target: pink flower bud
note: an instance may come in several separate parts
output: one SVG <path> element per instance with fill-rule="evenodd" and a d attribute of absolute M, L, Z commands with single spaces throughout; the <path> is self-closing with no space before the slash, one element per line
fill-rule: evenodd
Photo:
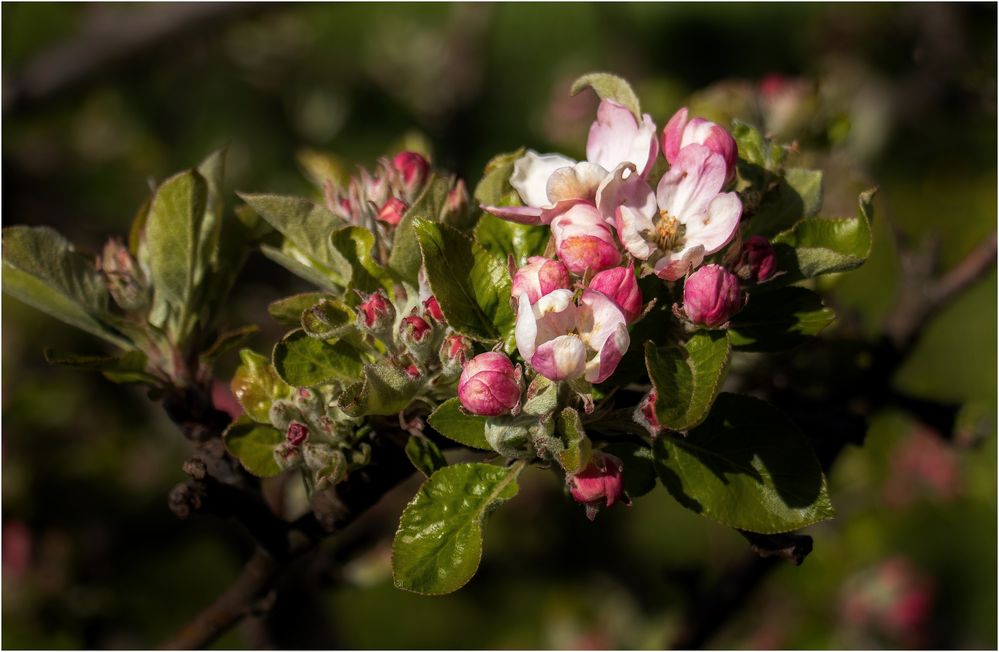
<path fill-rule="evenodd" d="M 657 398 L 657 390 L 653 387 L 642 399 L 633 414 L 634 421 L 647 429 L 654 438 L 662 429 L 655 411 L 655 405 Z"/>
<path fill-rule="evenodd" d="M 600 213 L 591 203 L 577 203 L 552 220 L 551 227 L 558 256 L 571 273 L 581 275 L 588 270 L 599 271 L 617 265 L 620 260 L 620 253 L 613 235 Z"/>
<path fill-rule="evenodd" d="M 374 332 L 381 331 L 391 326 L 395 319 L 395 308 L 384 291 L 379 290 L 365 298 L 358 306 L 358 325 L 361 329 Z"/>
<path fill-rule="evenodd" d="M 443 208 L 442 220 L 447 221 L 461 220 L 467 213 L 470 201 L 466 185 L 462 179 L 458 179 L 450 190 Z"/>
<path fill-rule="evenodd" d="M 753 235 L 743 245 L 739 261 L 736 267 L 736 272 L 739 277 L 750 282 L 763 282 L 771 278 L 776 270 L 776 254 L 772 246 L 767 239 L 761 236 Z"/>
<path fill-rule="evenodd" d="M 408 376 L 412 379 L 415 380 L 419 378 L 421 374 L 419 367 L 415 363 L 408 365 L 405 371 Z"/>
<path fill-rule="evenodd" d="M 424 157 L 417 153 L 408 151 L 402 151 L 395 156 L 392 163 L 394 168 L 400 173 L 406 197 L 412 200 L 424 186 L 430 171 L 430 164 Z"/>
<path fill-rule="evenodd" d="M 440 323 L 446 323 L 446 319 L 435 296 L 432 295 L 423 302 L 424 312 L 434 320 Z"/>
<path fill-rule="evenodd" d="M 594 519 L 598 510 L 602 506 L 610 507 L 623 496 L 623 482 L 622 477 L 623 465 L 620 459 L 612 455 L 598 451 L 594 451 L 590 463 L 580 472 L 567 477 L 571 494 L 576 501 L 586 505 L 588 518 Z"/>
<path fill-rule="evenodd" d="M 539 256 L 529 257 L 526 264 L 518 269 L 513 277 L 511 294 L 515 302 L 519 300 L 520 295 L 526 294 L 531 304 L 535 303 L 540 298 L 557 289 L 569 289 L 570 281 L 568 272 L 564 264 L 560 261 Z"/>
<path fill-rule="evenodd" d="M 399 224 L 408 208 L 407 204 L 398 198 L 390 197 L 381 208 L 376 218 L 382 222 L 394 226 Z"/>
<path fill-rule="evenodd" d="M 599 272 L 590 280 L 589 289 L 601 292 L 612 300 L 620 308 L 628 323 L 635 321 L 640 315 L 642 311 L 643 301 L 634 271 L 634 266 L 631 262 L 627 267 L 616 267 Z"/>
<path fill-rule="evenodd" d="M 294 446 L 299 446 L 307 439 L 310 433 L 309 428 L 300 422 L 294 421 L 287 427 L 286 438 L 289 443 Z"/>
<path fill-rule="evenodd" d="M 691 144 L 703 145 L 712 152 L 722 155 L 726 165 L 726 182 L 732 181 L 735 177 L 738 157 L 737 144 L 729 132 L 717 124 L 700 118 L 694 118 L 688 121 L 688 109 L 684 107 L 677 111 L 663 130 L 663 151 L 666 159 L 672 166 L 678 159 L 680 150 Z"/>
<path fill-rule="evenodd" d="M 141 268 L 121 241 L 116 239 L 111 239 L 106 244 L 101 255 L 97 260 L 97 268 L 101 273 L 109 292 L 117 305 L 126 310 L 139 310 L 146 306 L 149 298 L 148 287 L 144 274 Z"/>
<path fill-rule="evenodd" d="M 515 366 L 505 354 L 497 352 L 488 352 L 476 356 L 465 365 L 458 382 L 458 396 L 463 407 L 474 414 L 482 416 L 498 416 L 519 411 L 523 383 L 521 369 Z"/>
<path fill-rule="evenodd" d="M 403 318 L 400 327 L 400 335 L 405 343 L 422 344 L 426 342 L 430 337 L 433 329 L 429 323 L 421 317 L 415 314 Z"/>
<path fill-rule="evenodd" d="M 719 265 L 707 265 L 700 268 L 687 278 L 683 292 L 683 308 L 687 317 L 691 322 L 713 328 L 721 326 L 743 307 L 744 299 L 736 276 Z"/>
<path fill-rule="evenodd" d="M 451 333 L 444 338 L 439 353 L 439 357 L 442 367 L 442 372 L 445 376 L 450 377 L 457 375 L 461 371 L 468 361 L 473 349 L 472 343 L 470 339 L 462 335 L 455 333 Z"/>

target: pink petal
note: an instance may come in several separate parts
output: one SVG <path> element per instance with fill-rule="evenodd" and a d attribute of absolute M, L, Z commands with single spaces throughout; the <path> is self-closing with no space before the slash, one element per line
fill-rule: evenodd
<path fill-rule="evenodd" d="M 481 210 L 506 220 L 522 224 L 537 225 L 542 224 L 542 209 L 540 208 L 525 206 L 489 206 L 481 205 Z"/>
<path fill-rule="evenodd" d="M 640 125 L 631 111 L 619 104 L 610 100 L 603 100 L 598 108 L 596 121 L 591 125 L 587 145 L 587 159 L 609 171 L 624 162 L 632 162 L 642 175 L 646 174 L 654 162 L 658 149 L 655 132 L 656 128 L 649 115 L 645 114 Z"/>
<path fill-rule="evenodd" d="M 654 272 L 658 277 L 668 281 L 676 281 L 685 276 L 696 268 L 703 262 L 704 254 L 704 245 L 696 245 L 687 247 L 678 253 L 668 255 L 655 263 Z"/>
<path fill-rule="evenodd" d="M 703 245 L 705 255 L 714 253 L 729 243 L 737 230 L 742 210 L 742 206 L 737 194 L 729 192 L 717 195 L 703 215 L 687 223 L 686 246 Z"/>
<path fill-rule="evenodd" d="M 684 128 L 687 122 L 688 112 L 688 108 L 684 107 L 676 112 L 671 118 L 664 129 L 663 134 L 663 152 L 666 159 L 672 166 L 675 162 L 680 149 L 683 136 Z"/>
<path fill-rule="evenodd" d="M 600 351 L 608 337 L 612 335 L 620 325 L 626 325 L 626 318 L 617 304 L 606 295 L 598 291 L 588 289 L 583 291 L 580 301 L 579 315 L 577 319 L 577 327 L 591 349 Z"/>
<path fill-rule="evenodd" d="M 703 214 L 712 200 L 719 194 L 726 180 L 726 165 L 722 156 L 714 153 L 702 145 L 690 145 L 681 149 L 675 164 L 661 179 L 657 189 L 657 200 L 659 208 L 666 211 L 685 224 L 687 219 Z"/>
<path fill-rule="evenodd" d="M 604 342 L 598 353 L 587 366 L 586 375 L 586 380 L 592 383 L 601 383 L 612 375 L 630 344 L 630 337 L 625 324 L 619 324 Z"/>
<path fill-rule="evenodd" d="M 558 289 L 540 298 L 533 306 L 533 313 L 536 330 L 535 342 L 544 342 L 566 334 L 575 328 L 577 317 L 577 309 L 573 301 L 573 292 L 568 289 Z M 524 356 L 525 360 L 530 358 Z"/>
<path fill-rule="evenodd" d="M 586 370 L 586 348 L 581 339 L 575 335 L 563 335 L 540 345 L 530 361 L 531 366 L 541 374 L 551 380 L 571 380 L 582 376 Z"/>

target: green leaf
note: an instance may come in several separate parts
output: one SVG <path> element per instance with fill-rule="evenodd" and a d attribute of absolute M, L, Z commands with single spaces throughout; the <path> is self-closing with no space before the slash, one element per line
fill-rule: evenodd
<path fill-rule="evenodd" d="M 835 313 L 823 305 L 821 297 L 813 291 L 799 287 L 785 287 L 772 291 L 753 292 L 745 308 L 732 318 L 728 332 L 733 347 L 738 350 L 766 352 L 779 351 L 799 345 L 820 332 L 835 320 Z"/>
<path fill-rule="evenodd" d="M 479 205 L 492 206 L 518 206 L 522 204 L 520 195 L 509 182 L 516 161 L 524 155 L 526 149 L 522 147 L 516 151 L 497 155 L 488 162 L 485 168 L 483 177 L 477 185 L 474 192 L 474 197 Z M 505 221 L 493 218 L 505 223 Z"/>
<path fill-rule="evenodd" d="M 656 413 L 661 426 L 676 431 L 685 431 L 695 426 L 705 418 L 715 397 L 720 389 L 726 374 L 731 347 L 724 331 L 701 331 L 696 332 L 684 346 L 675 345 L 657 348 L 651 341 L 645 344 L 646 364 L 650 379 L 657 392 Z"/>
<path fill-rule="evenodd" d="M 468 237 L 449 226 L 420 221 L 415 226 L 430 286 L 451 328 L 460 333 L 477 340 L 490 342 L 503 338 L 512 350 L 513 334 L 516 317 L 510 305 L 511 279 L 503 264 Z"/>
<path fill-rule="evenodd" d="M 227 428 L 223 436 L 225 445 L 228 452 L 239 460 L 246 470 L 258 477 L 272 477 L 281 473 L 281 469 L 275 460 L 274 453 L 275 448 L 285 440 L 285 435 L 271 426 L 253 422 L 245 417 L 241 417 Z"/>
<path fill-rule="evenodd" d="M 387 265 L 404 280 L 415 286 L 422 259 L 415 229 L 416 222 L 422 220 L 437 222 L 446 203 L 451 184 L 449 179 L 433 174 L 428 182 L 424 190 L 407 211 L 395 231 L 392 250 Z"/>
<path fill-rule="evenodd" d="M 730 527 L 766 534 L 791 531 L 833 517 L 835 513 L 831 505 L 824 475 L 812 449 L 795 424 L 773 406 L 753 397 L 722 393 L 718 398 L 707 419 L 684 437 L 666 432 L 657 439 L 654 450 L 657 471 L 662 482 L 674 497 L 686 507 Z"/>
<path fill-rule="evenodd" d="M 475 239 L 484 248 L 500 260 L 505 261 L 509 256 L 513 257 L 518 266 L 524 265 L 529 257 L 542 255 L 546 249 L 550 235 L 550 228 L 543 226 L 534 226 L 514 223 L 488 214 L 483 214 L 474 230 Z"/>
<path fill-rule="evenodd" d="M 109 296 L 104 284 L 91 259 L 75 251 L 73 245 L 56 231 L 47 227 L 14 226 L 2 229 L 3 262 L 3 291 L 17 299 L 70 325 L 97 336 L 124 349 L 132 348 L 131 342 L 109 324 L 108 308 Z"/>
<path fill-rule="evenodd" d="M 591 452 L 591 443 L 583 427 L 579 413 L 574 408 L 566 407 L 558 414 L 557 428 L 564 440 L 565 448 L 557 453 L 558 462 L 566 472 L 571 474 L 579 472 L 589 463 Z"/>
<path fill-rule="evenodd" d="M 280 378 L 294 387 L 311 387 L 336 381 L 354 382 L 362 376 L 363 364 L 359 352 L 343 340 L 332 343 L 310 337 L 302 329 L 291 332 L 278 342 L 273 351 L 273 365 Z"/>
<path fill-rule="evenodd" d="M 338 400 L 339 407 L 350 416 L 358 417 L 368 415 L 390 415 L 395 414 L 406 408 L 419 391 L 423 384 L 421 380 L 412 378 L 406 373 L 394 367 L 384 360 L 377 363 L 365 365 L 363 369 L 363 379 L 346 388 Z"/>
<path fill-rule="evenodd" d="M 111 382 L 122 384 L 137 383 L 145 384 L 155 387 L 160 387 L 164 384 L 161 379 L 151 374 L 146 370 L 147 358 L 143 352 L 136 350 L 131 350 L 120 356 L 98 356 L 67 353 L 58 353 L 46 348 L 44 352 L 44 357 L 49 364 L 99 371 Z"/>
<path fill-rule="evenodd" d="M 873 197 L 877 189 L 862 192 L 859 198 L 859 211 L 856 217 L 835 219 L 813 218 L 802 219 L 791 228 L 777 235 L 773 241 L 778 257 L 778 269 L 788 272 L 779 279 L 785 283 L 829 273 L 847 271 L 860 266 L 870 255 L 872 240 L 870 223 Z"/>
<path fill-rule="evenodd" d="M 357 226 L 347 226 L 333 232 L 331 236 L 331 245 L 347 262 L 351 271 L 348 287 L 366 292 L 373 292 L 381 288 L 385 289 L 391 292 L 392 284 L 385 269 L 381 267 L 373 257 L 372 252 L 375 245 L 375 236 L 371 231 Z"/>
<path fill-rule="evenodd" d="M 656 472 L 653 453 L 651 448 L 628 442 L 615 442 L 602 448 L 603 451 L 617 457 L 622 461 L 623 467 L 622 479 L 625 492 L 631 498 L 638 498 L 648 493 L 654 489 L 656 484 Z"/>
<path fill-rule="evenodd" d="M 765 138 L 760 131 L 753 126 L 738 120 L 733 120 L 732 135 L 736 142 L 740 160 L 769 172 L 774 172 L 778 171 L 786 158 L 787 150 Z"/>
<path fill-rule="evenodd" d="M 278 323 L 288 326 L 299 326 L 301 322 L 303 312 L 329 296 L 325 293 L 317 292 L 308 292 L 294 295 L 271 302 L 268 306 L 268 312 Z"/>
<path fill-rule="evenodd" d="M 303 330 L 311 337 L 322 340 L 339 339 L 355 328 L 355 322 L 356 316 L 352 310 L 338 301 L 327 298 L 323 298 L 313 305 L 304 309 L 301 314 L 301 322 Z"/>
<path fill-rule="evenodd" d="M 767 193 L 756 213 L 746 222 L 743 230 L 744 236 L 757 234 L 769 237 L 789 227 L 799 220 L 816 215 L 822 205 L 822 171 L 790 167 L 774 188 Z"/>
<path fill-rule="evenodd" d="M 211 154 L 198 166 L 197 171 L 206 182 L 206 207 L 199 231 L 194 278 L 197 285 L 209 270 L 213 269 L 218 261 L 220 242 L 224 217 L 224 193 L 223 184 L 224 180 L 226 148 L 222 147 Z"/>
<path fill-rule="evenodd" d="M 193 326 L 189 319 L 198 306 L 193 305 L 199 265 L 199 240 L 206 209 L 208 190 L 207 182 L 198 172 L 191 170 L 174 175 L 159 186 L 152 200 L 145 226 L 145 244 L 152 283 L 155 290 L 155 302 L 169 305 L 174 319 L 168 325 L 176 338 L 182 341 Z"/>
<path fill-rule="evenodd" d="M 284 241 L 280 249 L 264 244 L 260 246 L 261 252 L 267 257 L 297 276 L 316 286 L 333 293 L 339 294 L 342 288 L 346 286 L 347 282 L 342 276 L 338 276 L 331 270 L 306 257 L 289 241 Z"/>
<path fill-rule="evenodd" d="M 437 445 L 425 437 L 411 436 L 405 447 L 405 453 L 416 469 L 426 477 L 430 477 L 435 471 L 447 466 L 447 462 Z"/>
<path fill-rule="evenodd" d="M 487 514 L 500 504 L 514 497 L 519 489 L 516 479 L 524 465 L 520 463 L 508 468 L 479 463 L 447 466 L 435 472 L 425 483 L 403 512 L 393 545 L 392 558 L 394 582 L 398 588 L 426 595 L 438 595 L 452 592 L 464 586 L 474 575 L 479 565 L 482 552 L 482 527 Z"/>
<path fill-rule="evenodd" d="M 279 377 L 267 358 L 249 349 L 243 349 L 240 353 L 242 363 L 237 369 L 230 384 L 231 389 L 246 414 L 255 421 L 262 423 L 270 423 L 270 408 L 274 400 L 290 398 L 294 390 Z"/>
<path fill-rule="evenodd" d="M 487 417 L 466 414 L 461 411 L 459 398 L 454 397 L 441 404 L 428 418 L 430 425 L 440 434 L 467 447 L 483 450 L 493 450 L 484 436 Z"/>
<path fill-rule="evenodd" d="M 325 208 L 304 198 L 263 194 L 238 194 L 246 203 L 286 238 L 306 259 L 297 261 L 307 266 L 311 263 L 319 272 L 337 285 L 346 286 L 350 283 L 351 268 L 349 262 L 337 251 L 330 246 L 330 235 L 337 228 L 343 226 L 343 221 Z M 282 253 L 289 254 L 282 246 Z"/>
<path fill-rule="evenodd" d="M 620 77 L 612 74 L 596 72 L 584 75 L 578 78 L 572 85 L 570 91 L 571 95 L 575 95 L 588 86 L 592 88 L 602 100 L 610 100 L 614 101 L 630 110 L 640 124 L 642 119 L 638 98 L 627 81 Z"/>

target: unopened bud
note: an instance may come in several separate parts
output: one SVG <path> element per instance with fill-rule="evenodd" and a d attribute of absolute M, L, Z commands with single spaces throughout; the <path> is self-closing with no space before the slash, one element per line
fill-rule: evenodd
<path fill-rule="evenodd" d="M 277 464 L 282 470 L 286 470 L 294 468 L 300 465 L 302 461 L 302 452 L 298 446 L 286 441 L 279 444 L 274 450 L 274 458 Z"/>
<path fill-rule="evenodd" d="M 513 276 L 511 295 L 514 301 L 518 301 L 521 294 L 526 294 L 532 305 L 542 297 L 558 289 L 567 289 L 570 285 L 569 274 L 564 264 L 560 261 L 539 256 L 533 256 L 528 259 L 526 264 L 516 270 Z"/>
<path fill-rule="evenodd" d="M 692 323 L 714 328 L 722 326 L 744 306 L 744 300 L 737 277 L 719 265 L 705 265 L 689 276 L 684 285 L 683 296 L 684 300 L 683 309 L 686 316 Z"/>
<path fill-rule="evenodd" d="M 287 442 L 294 446 L 300 446 L 310 436 L 309 428 L 300 422 L 294 421 L 288 426 L 286 433 Z"/>
<path fill-rule="evenodd" d="M 653 437 L 659 434 L 661 429 L 655 409 L 655 405 L 657 398 L 657 391 L 653 387 L 640 401 L 633 414 L 634 421 L 648 430 Z"/>
<path fill-rule="evenodd" d="M 404 151 L 397 154 L 393 159 L 393 167 L 400 173 L 402 188 L 406 198 L 411 202 L 423 188 L 429 175 L 430 163 L 422 156 L 416 152 Z"/>
<path fill-rule="evenodd" d="M 613 234 L 597 209 L 590 204 L 578 203 L 553 219 L 551 223 L 552 236 L 555 240 L 556 250 L 559 258 L 570 272 L 581 275 L 590 270 L 599 271 L 617 265 L 621 256 Z"/>
<path fill-rule="evenodd" d="M 522 372 L 519 366 L 515 367 L 507 356 L 498 352 L 489 352 L 478 355 L 466 364 L 459 379 L 458 394 L 462 406 L 468 411 L 481 416 L 496 416 L 518 412 L 523 386 Z"/>
<path fill-rule="evenodd" d="M 394 226 L 399 224 L 408 208 L 407 204 L 398 198 L 390 197 L 381 208 L 376 218 L 382 222 Z"/>
<path fill-rule="evenodd" d="M 610 507 L 623 496 L 623 464 L 619 458 L 601 451 L 594 451 L 589 464 L 579 473 L 568 475 L 567 479 L 572 497 L 577 501 L 585 505 L 587 517 L 592 521 L 601 507 Z"/>
<path fill-rule="evenodd" d="M 431 353 L 433 342 L 433 327 L 424 319 L 417 315 L 413 314 L 404 318 L 400 324 L 399 335 L 402 342 L 411 355 L 419 362 L 425 362 Z"/>
<path fill-rule="evenodd" d="M 463 179 L 458 179 L 452 188 L 449 192 L 442 210 L 441 220 L 445 222 L 457 225 L 463 224 L 465 219 L 468 215 L 468 210 L 470 202 L 469 194 Z"/>
<path fill-rule="evenodd" d="M 292 421 L 304 421 L 301 411 L 295 404 L 288 400 L 281 399 L 273 401 L 269 413 L 269 422 L 276 428 L 281 431 L 287 430 Z"/>
<path fill-rule="evenodd" d="M 473 349 L 471 339 L 456 333 L 451 333 L 445 337 L 439 351 L 442 373 L 447 378 L 452 378 L 460 373 L 470 357 Z"/>
<path fill-rule="evenodd" d="M 145 277 L 141 268 L 121 241 L 112 238 L 105 245 L 101 255 L 98 259 L 98 268 L 103 277 L 109 293 L 117 304 L 126 311 L 139 310 L 148 305 L 148 289 Z"/>
<path fill-rule="evenodd" d="M 357 325 L 361 331 L 371 333 L 383 340 L 390 332 L 396 316 L 396 309 L 383 290 L 378 290 L 364 298 L 357 308 Z"/>
<path fill-rule="evenodd" d="M 608 297 L 620 308 L 628 323 L 635 321 L 641 314 L 642 310 L 643 300 L 634 271 L 634 266 L 632 262 L 628 267 L 617 267 L 598 272 L 592 279 L 589 285 L 589 289 L 601 292 Z"/>
<path fill-rule="evenodd" d="M 431 296 L 423 302 L 424 312 L 434 320 L 440 323 L 446 323 L 446 319 L 435 296 Z"/>
<path fill-rule="evenodd" d="M 762 236 L 754 235 L 747 240 L 743 245 L 739 260 L 734 271 L 740 278 L 749 282 L 759 283 L 770 279 L 776 271 L 777 265 L 776 254 L 770 242 Z"/>

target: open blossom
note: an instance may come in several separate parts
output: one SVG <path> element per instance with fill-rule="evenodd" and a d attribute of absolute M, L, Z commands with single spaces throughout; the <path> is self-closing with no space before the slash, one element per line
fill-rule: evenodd
<path fill-rule="evenodd" d="M 507 356 L 498 352 L 488 352 L 476 356 L 465 365 L 458 382 L 458 397 L 463 407 L 474 414 L 482 416 L 498 416 L 518 412 L 523 387 L 522 372 L 519 366 L 515 367 Z"/>
<path fill-rule="evenodd" d="M 675 164 L 682 149 L 693 144 L 704 146 L 711 151 L 722 156 L 726 166 L 726 184 L 734 179 L 738 157 L 737 144 L 729 132 L 715 123 L 699 118 L 688 119 L 688 109 L 684 107 L 677 111 L 667 124 L 663 132 L 663 154 L 671 165 Z"/>
<path fill-rule="evenodd" d="M 622 475 L 623 465 L 619 458 L 601 451 L 594 451 L 590 463 L 581 471 L 567 477 L 571 495 L 576 501 L 587 505 L 587 515 L 592 521 L 595 517 L 600 506 L 611 507 L 624 495 Z"/>
<path fill-rule="evenodd" d="M 523 293 L 533 303 L 543 296 L 557 289 L 567 289 L 570 284 L 569 274 L 564 264 L 560 261 L 539 256 L 528 257 L 527 263 L 516 270 L 513 275 L 511 295 L 516 302 Z"/>
<path fill-rule="evenodd" d="M 597 119 L 591 126 L 587 144 L 587 161 L 578 162 L 558 154 L 539 154 L 531 150 L 515 162 L 513 173 L 509 180 L 522 199 L 524 206 L 514 207 L 483 206 L 483 210 L 508 220 L 531 224 L 550 224 L 553 219 L 578 202 L 594 202 L 599 186 L 617 166 L 628 163 L 643 176 L 650 171 L 658 152 L 655 124 L 647 113 L 640 123 L 626 107 L 610 100 L 603 100 L 598 108 Z"/>
<path fill-rule="evenodd" d="M 577 305 L 571 290 L 560 288 L 543 297 L 532 305 L 526 295 L 521 295 L 516 326 L 516 342 L 521 356 L 542 375 L 551 380 L 573 380 L 581 377 L 592 383 L 601 383 L 613 373 L 630 343 L 625 316 L 614 302 L 602 293 L 591 290 L 584 290 Z"/>
<path fill-rule="evenodd" d="M 552 220 L 551 227 L 557 255 L 571 273 L 582 275 L 588 270 L 599 271 L 618 264 L 621 256 L 614 235 L 603 219 L 599 211 L 592 205 L 580 202 Z"/>
<path fill-rule="evenodd" d="M 613 212 L 620 241 L 634 257 L 648 262 L 657 276 L 670 281 L 678 280 L 701 264 L 705 256 L 721 249 L 733 238 L 743 209 L 735 192 L 721 192 L 725 182 L 725 160 L 702 145 L 687 145 L 680 151 L 675 163 L 659 182 L 654 200 L 648 185 L 634 174 L 625 177 L 626 170 L 620 168 L 601 194 L 600 203 L 603 212 Z"/>
<path fill-rule="evenodd" d="M 689 320 L 696 324 L 700 324 L 713 328 L 725 324 L 733 314 L 741 310 L 744 304 L 744 299 L 736 276 L 719 265 L 706 265 L 695 272 L 685 281 L 683 294 L 684 298 L 683 309 Z"/>
<path fill-rule="evenodd" d="M 622 311 L 628 323 L 635 321 L 641 315 L 643 302 L 642 295 L 637 282 L 633 263 L 625 267 L 615 267 L 598 272 L 591 280 L 589 284 L 589 289 L 601 292 L 610 298 Z"/>

